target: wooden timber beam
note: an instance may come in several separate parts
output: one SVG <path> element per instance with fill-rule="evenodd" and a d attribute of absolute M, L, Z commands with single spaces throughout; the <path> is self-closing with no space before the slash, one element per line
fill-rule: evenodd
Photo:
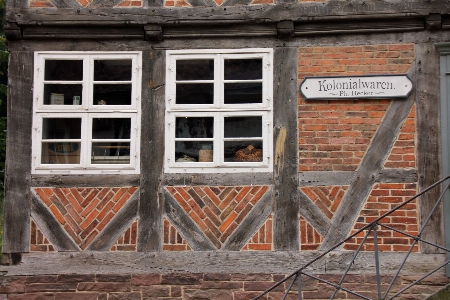
<path fill-rule="evenodd" d="M 280 3 L 276 5 L 224 6 L 216 7 L 205 6 L 185 7 L 181 8 L 165 7 L 115 8 L 110 7 L 86 8 L 41 8 L 37 9 L 19 8 L 8 8 L 7 22 L 15 22 L 19 25 L 55 25 L 94 24 L 101 25 L 110 22 L 117 25 L 123 24 L 127 21 L 131 24 L 186 25 L 199 25 L 223 23 L 274 23 L 282 21 L 307 22 L 346 19 L 371 19 L 390 18 L 394 19 L 408 17 L 425 17 L 431 14 L 437 14 L 446 15 L 450 13 L 450 3 L 446 0 L 422 1 L 404 1 L 396 0 L 392 1 L 368 0 L 357 3 L 350 1 L 332 0 L 325 2 Z"/>

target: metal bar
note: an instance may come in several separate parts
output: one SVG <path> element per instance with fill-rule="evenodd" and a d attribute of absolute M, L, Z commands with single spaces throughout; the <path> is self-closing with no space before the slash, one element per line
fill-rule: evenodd
<path fill-rule="evenodd" d="M 298 272 L 295 277 L 294 275 L 294 277 L 288 288 L 287 288 L 285 293 L 282 299 L 283 300 L 285 300 L 294 283 L 295 281 L 298 277 Z"/>
<path fill-rule="evenodd" d="M 326 284 L 330 285 L 334 287 L 337 287 L 337 285 L 333 283 L 320 278 L 313 275 L 312 275 L 305 273 L 301 273 L 304 274 L 304 275 L 317 280 Z M 341 287 L 342 290 L 352 294 L 359 297 L 363 299 L 369 300 L 373 300 L 372 299 L 357 293 L 346 288 L 343 288 Z"/>
<path fill-rule="evenodd" d="M 407 260 L 418 240 L 422 240 L 420 237 L 431 216 L 435 210 L 437 206 L 441 201 L 445 192 L 445 189 L 444 191 L 440 196 L 438 200 L 434 206 L 417 236 L 413 236 L 405 233 L 386 225 L 380 224 L 382 226 L 389 229 L 394 231 L 405 235 L 410 237 L 414 239 L 414 240 L 409 249 L 404 259 L 398 269 L 395 275 L 391 281 L 386 291 L 385 292 L 383 299 L 385 299 L 388 295 L 394 283 L 401 271 Z M 450 181 L 447 187 L 447 189 L 450 185 Z M 426 243 L 430 244 L 434 244 L 432 243 L 426 242 Z M 437 247 L 440 248 L 442 247 Z"/>
<path fill-rule="evenodd" d="M 345 277 L 348 273 L 351 267 L 360 251 L 362 247 L 369 235 L 372 230 L 372 226 L 367 232 L 364 237 L 360 244 L 359 244 L 358 248 L 355 252 L 351 261 L 348 265 L 345 272 L 344 273 L 339 282 L 338 285 L 341 286 L 343 281 L 344 281 Z M 332 300 L 338 291 L 336 288 L 330 300 Z"/>
<path fill-rule="evenodd" d="M 432 213 L 437 209 L 439 203 L 450 186 L 450 181 L 446 188 L 439 198 L 425 222 L 418 236 L 413 236 L 389 227 L 389 226 L 379 223 L 382 219 L 409 203 L 413 201 L 447 180 L 450 179 L 450 175 L 449 175 L 433 184 L 414 196 L 380 216 L 369 224 L 367 224 L 357 231 L 318 256 L 292 273 L 282 280 L 276 283 L 270 288 L 253 299 L 254 300 L 258 299 L 271 291 L 292 277 L 297 275 L 300 279 L 302 274 L 308 276 L 335 287 L 336 289 L 337 285 L 305 273 L 303 271 L 317 261 L 363 231 L 371 227 L 375 224 L 385 227 L 410 237 L 414 239 L 413 244 L 409 251 L 396 275 L 390 285 L 392 285 L 406 261 L 415 244 L 419 240 L 426 243 L 447 251 L 450 251 L 447 249 L 421 239 L 420 236 L 431 217 Z M 347 289 L 341 287 L 341 289 L 364 299 L 370 299 Z M 301 291 L 299 291 L 299 300 L 301 297 Z M 440 268 L 430 273 L 431 274 Z M 385 297 L 388 296 L 386 292 Z M 353 262 L 354 260 L 356 257 L 353 258 Z M 402 290 L 403 292 L 406 288 Z"/>
<path fill-rule="evenodd" d="M 435 211 L 442 200 L 447 189 L 449 189 L 450 185 L 450 180 L 449 182 L 447 185 L 447 186 L 441 194 L 433 207 L 433 208 L 429 214 L 427 218 L 423 224 L 421 229 L 419 232 L 418 236 L 421 236 L 422 233 L 431 217 L 434 212 Z"/>
<path fill-rule="evenodd" d="M 399 295 L 400 294 L 425 278 L 429 276 L 443 267 L 449 264 L 450 263 L 450 259 L 443 264 L 431 271 L 425 275 L 423 276 L 419 279 L 413 282 L 395 294 L 390 298 L 388 300 L 392 299 Z"/>
<path fill-rule="evenodd" d="M 379 255 L 378 250 L 377 231 L 377 225 L 376 223 L 371 227 L 373 228 L 374 240 L 374 252 L 375 256 L 376 274 L 377 286 L 378 296 L 378 300 L 381 300 L 381 291 L 380 272 Z"/>
<path fill-rule="evenodd" d="M 414 236 L 404 232 L 383 224 L 379 224 L 379 225 L 388 229 L 399 233 L 409 237 L 415 240 L 420 241 L 424 243 L 428 244 L 437 248 L 445 251 L 450 252 L 450 249 L 433 243 L 425 240 L 417 236 Z"/>
<path fill-rule="evenodd" d="M 296 274 L 298 274 L 297 282 L 298 290 L 298 300 L 302 300 L 302 281 L 301 277 L 302 273 L 300 272 Z"/>

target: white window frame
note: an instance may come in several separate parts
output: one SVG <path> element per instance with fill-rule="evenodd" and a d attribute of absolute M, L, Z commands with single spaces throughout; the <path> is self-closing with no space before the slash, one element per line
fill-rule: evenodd
<path fill-rule="evenodd" d="M 258 48 L 256 49 L 226 49 L 172 50 L 166 52 L 166 82 L 165 147 L 165 173 L 220 173 L 243 172 L 272 172 L 273 166 L 273 49 Z M 224 162 L 223 154 L 224 150 L 224 118 L 231 116 L 262 116 L 263 162 Z M 214 117 L 214 138 L 208 139 L 202 139 L 202 141 L 214 141 L 213 162 L 175 162 L 175 139 L 175 121 L 177 117 Z M 224 59 L 262 58 L 263 62 L 262 80 L 246 81 L 245 82 L 262 82 L 263 96 L 262 103 L 250 104 L 225 104 L 223 84 L 235 81 L 223 79 Z M 191 59 L 214 59 L 214 80 L 196 80 L 195 83 L 214 83 L 214 99 L 213 104 L 176 104 L 176 63 L 178 59 L 186 60 Z M 186 84 L 190 81 L 181 81 Z M 243 82 L 242 80 L 236 80 L 236 82 Z"/>
<path fill-rule="evenodd" d="M 32 174 L 140 174 L 140 124 L 141 114 L 140 110 L 141 100 L 142 62 L 142 55 L 140 51 L 122 52 L 44 52 L 35 52 L 34 59 L 33 123 L 32 138 Z M 130 139 L 115 139 L 114 142 L 130 142 L 130 164 L 91 164 L 92 150 L 92 142 L 107 142 L 112 140 L 92 140 L 92 122 L 93 118 L 131 118 Z M 131 105 L 94 105 L 93 101 L 94 73 L 94 63 L 96 59 L 105 60 L 111 60 L 132 59 L 132 77 L 130 81 L 96 81 L 97 84 L 105 83 L 109 84 L 114 83 L 118 84 L 125 83 L 131 84 Z M 41 164 L 42 143 L 47 141 L 58 142 L 81 142 L 79 164 Z M 47 140 L 42 139 L 43 118 L 81 118 L 81 139 Z M 82 84 L 82 103 L 78 105 L 45 105 L 43 97 L 45 83 Z M 45 61 L 47 60 L 83 60 L 83 81 L 44 81 Z"/>

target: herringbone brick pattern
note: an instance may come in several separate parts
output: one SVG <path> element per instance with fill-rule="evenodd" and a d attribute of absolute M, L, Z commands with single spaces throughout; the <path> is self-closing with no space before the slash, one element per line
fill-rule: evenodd
<path fill-rule="evenodd" d="M 188 251 L 192 250 L 188 243 L 186 241 L 171 223 L 165 218 L 164 217 L 163 230 L 163 251 Z"/>
<path fill-rule="evenodd" d="M 271 214 L 265 222 L 253 236 L 241 250 L 247 251 L 245 250 L 272 251 L 273 231 L 273 219 Z"/>
<path fill-rule="evenodd" d="M 30 221 L 30 252 L 44 252 L 55 251 L 55 249 L 53 245 L 48 240 L 42 232 L 32 218 Z"/>
<path fill-rule="evenodd" d="M 322 236 L 311 226 L 309 222 L 305 220 L 301 215 L 299 219 L 300 223 L 300 249 L 303 250 L 317 250 L 322 242 L 323 242 L 323 236 Z"/>
<path fill-rule="evenodd" d="M 331 219 L 339 206 L 342 199 L 348 186 L 313 186 L 311 187 L 302 187 L 300 188 L 319 209 L 330 219 Z"/>
<path fill-rule="evenodd" d="M 137 249 L 137 231 L 138 223 L 137 218 L 130 226 L 119 238 L 116 243 L 112 246 L 110 250 L 113 251 L 136 251 Z"/>
<path fill-rule="evenodd" d="M 234 230 L 238 227 L 254 206 L 268 190 L 268 186 L 188 186 L 184 187 L 180 186 L 169 186 L 165 188 L 172 195 L 185 211 L 217 248 L 220 249 L 222 245 L 228 238 Z"/>
<path fill-rule="evenodd" d="M 76 243 L 84 250 L 98 234 L 110 221 L 136 191 L 137 187 L 120 187 L 115 188 L 107 187 L 101 188 L 33 188 L 41 200 L 49 209 L 73 240 Z"/>

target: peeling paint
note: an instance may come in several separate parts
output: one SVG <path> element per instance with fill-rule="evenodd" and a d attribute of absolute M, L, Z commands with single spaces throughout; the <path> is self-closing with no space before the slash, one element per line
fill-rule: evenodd
<path fill-rule="evenodd" d="M 277 173 L 280 174 L 280 172 L 283 168 L 284 164 L 285 144 L 286 138 L 286 128 L 281 126 L 276 143 L 275 154 L 275 165 L 277 168 Z"/>

